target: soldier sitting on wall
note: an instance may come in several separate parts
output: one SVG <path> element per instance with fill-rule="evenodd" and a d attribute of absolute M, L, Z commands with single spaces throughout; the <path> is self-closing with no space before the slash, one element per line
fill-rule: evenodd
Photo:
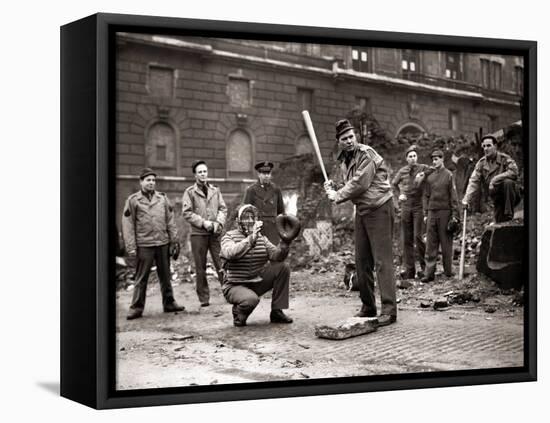
<path fill-rule="evenodd" d="M 496 223 L 512 220 L 514 215 L 514 208 L 520 201 L 520 196 L 516 181 L 518 177 L 518 168 L 514 160 L 506 154 L 497 151 L 497 141 L 495 137 L 488 135 L 483 137 L 481 145 L 485 155 L 478 162 L 469 180 L 468 186 L 462 202 L 464 208 L 469 208 L 472 197 L 480 191 L 482 185 L 487 190 L 494 204 L 494 218 Z"/>

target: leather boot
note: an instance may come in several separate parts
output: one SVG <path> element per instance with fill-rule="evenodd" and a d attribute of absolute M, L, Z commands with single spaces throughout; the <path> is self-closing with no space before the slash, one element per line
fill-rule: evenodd
<path fill-rule="evenodd" d="M 281 323 L 288 324 L 293 322 L 293 319 L 283 313 L 283 311 L 279 309 L 275 309 L 271 311 L 270 316 L 270 321 L 273 323 Z"/>
<path fill-rule="evenodd" d="M 239 312 L 238 309 L 237 305 L 233 305 L 232 312 L 233 318 L 233 322 L 234 326 L 239 327 L 241 327 L 246 326 L 246 322 L 248 315 L 245 315 Z"/>
<path fill-rule="evenodd" d="M 369 317 L 376 317 L 376 311 L 373 312 L 368 310 L 367 306 L 364 304 L 362 304 L 362 306 L 359 312 L 354 315 L 356 317 L 366 318 Z"/>
<path fill-rule="evenodd" d="M 172 302 L 164 306 L 164 312 L 177 312 L 184 311 L 186 307 L 178 305 L 175 301 Z"/>
<path fill-rule="evenodd" d="M 130 308 L 128 313 L 126 317 L 128 319 L 126 320 L 131 320 L 136 319 L 142 317 L 143 311 L 144 310 L 140 309 Z"/>

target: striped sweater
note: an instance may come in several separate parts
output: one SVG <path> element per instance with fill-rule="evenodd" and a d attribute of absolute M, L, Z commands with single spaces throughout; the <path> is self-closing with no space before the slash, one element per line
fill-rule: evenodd
<path fill-rule="evenodd" d="M 223 237 L 221 243 L 221 257 L 226 274 L 226 282 L 233 283 L 253 283 L 262 281 L 260 275 L 268 261 L 282 261 L 287 257 L 289 250 L 289 245 L 282 243 L 277 247 L 270 242 L 265 236 L 259 234 L 254 244 L 250 236 L 246 236 L 239 230 L 235 229 L 227 232 Z"/>

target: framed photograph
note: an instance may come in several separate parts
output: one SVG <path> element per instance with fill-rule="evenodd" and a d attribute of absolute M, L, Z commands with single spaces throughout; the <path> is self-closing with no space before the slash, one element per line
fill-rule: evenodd
<path fill-rule="evenodd" d="M 528 381 L 536 381 L 536 42 L 108 14 L 97 14 L 61 27 L 61 395 L 95 408 L 110 408 Z"/>

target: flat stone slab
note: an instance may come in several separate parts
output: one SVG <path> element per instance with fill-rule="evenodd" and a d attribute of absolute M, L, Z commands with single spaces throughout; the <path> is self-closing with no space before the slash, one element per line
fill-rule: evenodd
<path fill-rule="evenodd" d="M 378 318 L 376 317 L 370 318 L 352 317 L 345 320 L 332 324 L 315 325 L 315 335 L 318 337 L 328 339 L 340 340 L 352 337 L 367 334 L 376 331 L 378 327 Z"/>
<path fill-rule="evenodd" d="M 495 224 L 487 227 L 483 233 L 477 265 L 477 270 L 492 279 L 503 289 L 521 289 L 527 276 L 524 264 L 525 255 L 524 246 L 524 229 L 523 225 L 512 222 L 505 222 L 507 223 Z"/>

